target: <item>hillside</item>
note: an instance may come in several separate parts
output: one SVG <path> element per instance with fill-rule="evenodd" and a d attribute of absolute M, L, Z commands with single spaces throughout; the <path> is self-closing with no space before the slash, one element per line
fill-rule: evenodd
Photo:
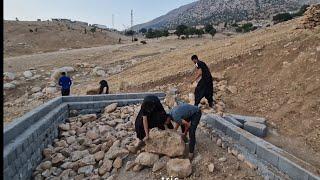
<path fill-rule="evenodd" d="M 191 25 L 204 24 L 209 23 L 216 24 L 220 23 L 247 20 L 270 19 L 273 15 L 281 12 L 294 11 L 298 10 L 303 4 L 315 3 L 319 3 L 320 0 L 252 0 L 200 0 L 195 2 L 181 7 L 173 10 L 166 14 L 146 23 L 134 26 L 134 29 L 138 30 L 142 28 L 174 28 L 178 25 L 182 24 Z"/>
<path fill-rule="evenodd" d="M 70 27 L 67 23 L 51 22 L 44 21 L 40 22 L 32 21 L 8 21 L 4 20 L 4 56 L 8 57 L 15 56 L 38 53 L 48 52 L 68 49 L 72 48 L 73 49 L 97 46 L 114 44 L 118 43 L 119 36 L 124 40 L 127 38 L 117 33 L 104 30 L 102 32 L 99 30 L 93 34 L 88 26 L 86 28 L 87 33 L 85 33 L 84 27 L 78 26 L 74 26 Z"/>

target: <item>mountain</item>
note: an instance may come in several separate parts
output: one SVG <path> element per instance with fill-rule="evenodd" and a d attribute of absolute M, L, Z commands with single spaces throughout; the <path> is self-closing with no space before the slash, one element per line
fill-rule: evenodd
<path fill-rule="evenodd" d="M 320 3 L 320 0 L 201 0 L 185 5 L 171 11 L 165 15 L 159 17 L 149 22 L 142 24 L 137 25 L 133 27 L 134 30 L 138 30 L 142 28 L 152 28 L 156 29 L 167 28 L 174 28 L 178 25 L 183 24 L 188 25 L 207 24 L 205 23 L 217 24 L 223 22 L 228 22 L 232 21 L 235 22 L 244 20 L 263 19 L 267 19 L 272 17 L 273 15 L 281 12 L 294 11 L 298 10 L 302 5 L 307 4 Z"/>

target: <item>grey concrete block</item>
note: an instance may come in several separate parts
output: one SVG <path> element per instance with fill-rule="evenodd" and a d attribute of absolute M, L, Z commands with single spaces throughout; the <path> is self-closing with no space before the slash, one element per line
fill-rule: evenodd
<path fill-rule="evenodd" d="M 266 124 L 266 119 L 261 117 L 246 116 L 242 115 L 231 114 L 229 115 L 233 117 L 241 123 L 244 124 L 246 122 L 254 122 L 264 124 Z"/>
<path fill-rule="evenodd" d="M 272 166 L 277 167 L 278 167 L 279 159 L 279 155 L 275 150 L 276 147 L 273 145 L 265 141 L 261 140 L 257 142 L 257 147 L 256 151 L 257 157 L 271 164 Z"/>
<path fill-rule="evenodd" d="M 227 116 L 223 117 L 225 120 L 229 122 L 238 127 L 243 128 L 243 124 L 241 123 L 237 120 L 231 116 Z"/>
<path fill-rule="evenodd" d="M 291 178 L 294 180 L 308 180 L 309 176 L 307 172 L 298 165 L 286 158 L 282 156 L 279 157 L 279 162 L 278 166 L 279 170 L 280 170 L 286 174 Z"/>
<path fill-rule="evenodd" d="M 63 102 L 82 102 L 89 101 L 93 101 L 93 96 L 87 95 L 89 96 L 66 96 L 62 97 Z"/>
<path fill-rule="evenodd" d="M 255 154 L 256 154 L 257 144 L 257 143 L 259 140 L 260 139 L 250 133 L 247 132 L 241 129 L 242 132 L 240 134 L 239 143 L 247 149 L 250 153 Z"/>
<path fill-rule="evenodd" d="M 320 180 L 320 176 L 318 176 L 314 174 L 309 174 L 308 176 L 308 180 Z"/>
<path fill-rule="evenodd" d="M 259 137 L 265 137 L 267 134 L 267 126 L 263 124 L 252 122 L 246 122 L 244 125 L 244 129 L 249 132 Z"/>
<path fill-rule="evenodd" d="M 240 137 L 240 135 L 238 131 L 237 130 L 238 127 L 227 126 L 226 135 L 227 135 L 233 139 L 237 141 L 239 141 Z"/>

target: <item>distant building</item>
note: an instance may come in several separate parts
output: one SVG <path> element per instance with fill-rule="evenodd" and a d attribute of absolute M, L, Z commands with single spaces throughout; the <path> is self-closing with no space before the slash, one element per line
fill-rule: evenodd
<path fill-rule="evenodd" d="M 62 22 L 67 23 L 71 23 L 73 22 L 69 19 L 62 19 L 56 18 L 52 18 L 52 22 Z"/>
<path fill-rule="evenodd" d="M 41 22 L 41 19 L 37 19 L 38 22 Z"/>
<path fill-rule="evenodd" d="M 168 30 L 169 34 L 172 35 L 177 31 L 175 30 Z"/>
<path fill-rule="evenodd" d="M 107 26 L 98 24 L 93 24 L 92 26 L 97 28 L 106 30 L 109 29 Z"/>
<path fill-rule="evenodd" d="M 198 29 L 204 29 L 206 27 L 203 25 L 196 25 L 195 28 Z"/>

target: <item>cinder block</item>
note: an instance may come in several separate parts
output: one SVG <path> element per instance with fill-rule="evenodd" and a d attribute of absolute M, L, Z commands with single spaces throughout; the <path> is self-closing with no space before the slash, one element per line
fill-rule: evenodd
<path fill-rule="evenodd" d="M 226 124 L 224 119 L 223 119 L 219 116 L 212 114 L 208 115 L 213 119 L 214 123 L 214 127 L 224 133 L 226 133 L 227 128 L 227 124 Z"/>
<path fill-rule="evenodd" d="M 265 137 L 267 134 L 267 129 L 266 125 L 258 123 L 252 122 L 246 122 L 244 125 L 244 129 L 249 132 L 259 137 Z"/>
<path fill-rule="evenodd" d="M 279 157 L 279 162 L 278 166 L 279 170 L 283 172 L 288 175 L 288 176 L 294 180 L 308 180 L 308 173 L 298 165 L 286 158 L 282 156 Z"/>
<path fill-rule="evenodd" d="M 315 175 L 310 173 L 308 176 L 308 180 L 320 180 L 320 176 Z"/>
<path fill-rule="evenodd" d="M 241 123 L 231 116 L 226 116 L 222 118 L 226 119 L 225 120 L 229 122 L 238 127 L 243 128 L 243 124 Z"/>
<path fill-rule="evenodd" d="M 240 134 L 239 143 L 247 149 L 250 153 L 255 154 L 256 154 L 257 144 L 257 143 L 259 140 L 260 139 L 250 133 L 247 132 L 241 129 L 240 131 L 243 131 Z"/>
<path fill-rule="evenodd" d="M 238 127 L 227 126 L 226 134 L 232 138 L 237 141 L 239 141 L 240 137 L 240 135 L 237 131 L 237 129 Z"/>
<path fill-rule="evenodd" d="M 279 155 L 275 150 L 276 147 L 273 145 L 265 141 L 261 140 L 257 142 L 257 147 L 256 151 L 257 157 L 271 164 L 272 166 L 277 167 L 278 167 L 279 159 Z"/>
<path fill-rule="evenodd" d="M 89 101 L 93 101 L 93 96 L 89 96 L 90 95 L 86 96 L 65 96 L 61 98 L 63 98 L 63 102 L 82 102 Z"/>
<path fill-rule="evenodd" d="M 241 123 L 244 124 L 246 122 L 254 122 L 264 124 L 266 124 L 266 119 L 261 117 L 246 116 L 233 114 L 231 114 L 229 115 L 233 117 Z"/>

